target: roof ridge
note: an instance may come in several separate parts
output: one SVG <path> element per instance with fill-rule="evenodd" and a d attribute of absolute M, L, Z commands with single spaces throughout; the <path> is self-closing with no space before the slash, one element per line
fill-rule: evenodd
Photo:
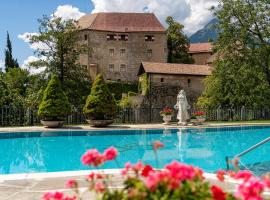
<path fill-rule="evenodd" d="M 94 19 L 88 28 L 91 29 L 95 22 L 97 18 L 98 14 L 99 13 L 94 13 L 90 15 L 94 15 Z"/>

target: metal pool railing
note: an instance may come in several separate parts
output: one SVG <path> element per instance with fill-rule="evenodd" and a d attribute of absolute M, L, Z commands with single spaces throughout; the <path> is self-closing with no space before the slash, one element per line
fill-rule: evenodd
<path fill-rule="evenodd" d="M 266 143 L 270 141 L 270 137 L 269 137 L 265 139 L 252 146 L 245 150 L 240 153 L 236 154 L 236 155 L 231 157 L 233 159 L 238 159 L 244 155 L 256 149 Z M 225 157 L 227 170 L 229 170 L 230 166 L 230 157 L 228 156 Z"/>

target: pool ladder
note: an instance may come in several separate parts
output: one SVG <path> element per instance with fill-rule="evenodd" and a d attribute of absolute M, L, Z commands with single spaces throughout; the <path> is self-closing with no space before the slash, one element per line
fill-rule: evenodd
<path fill-rule="evenodd" d="M 267 138 L 261 141 L 247 149 L 236 155 L 231 157 L 230 156 L 226 156 L 225 158 L 226 162 L 226 167 L 228 171 L 230 168 L 230 158 L 237 159 L 235 158 L 239 158 L 244 155 L 250 152 L 264 144 L 270 141 L 270 137 Z"/>

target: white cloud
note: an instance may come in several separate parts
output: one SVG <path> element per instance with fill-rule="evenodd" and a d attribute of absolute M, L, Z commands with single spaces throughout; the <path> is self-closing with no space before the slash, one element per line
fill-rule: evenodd
<path fill-rule="evenodd" d="M 4 71 L 5 67 L 3 66 L 5 65 L 4 61 L 0 60 L 0 70 L 3 71 Z"/>
<path fill-rule="evenodd" d="M 70 5 L 61 5 L 57 7 L 57 9 L 52 16 L 60 17 L 64 20 L 68 20 L 72 19 L 77 20 L 84 15 L 86 14 L 82 12 L 80 12 L 80 10 L 76 7 L 74 7 Z"/>
<path fill-rule="evenodd" d="M 48 48 L 48 46 L 42 43 L 36 43 L 30 44 L 30 39 L 28 39 L 32 36 L 36 36 L 40 35 L 38 33 L 34 33 L 26 32 L 27 33 L 20 34 L 19 33 L 18 38 L 23 40 L 24 42 L 28 43 L 31 49 L 36 50 L 40 49 L 47 50 Z"/>
<path fill-rule="evenodd" d="M 209 10 L 212 6 L 217 4 L 217 0 L 135 0 L 137 1 L 131 0 L 92 0 L 94 7 L 93 12 L 148 12 L 154 12 L 165 26 L 165 18 L 168 16 L 173 16 L 175 20 L 176 20 L 185 25 L 185 31 L 189 34 L 196 32 L 198 29 L 202 28 L 205 24 L 211 20 L 212 16 L 211 12 Z"/>
<path fill-rule="evenodd" d="M 32 74 L 37 74 L 43 72 L 44 72 L 44 69 L 45 71 L 46 67 L 35 68 L 30 66 L 29 64 L 32 62 L 34 62 L 40 60 L 40 59 L 34 56 L 30 56 L 25 60 L 24 61 L 22 67 L 24 69 L 30 70 L 28 71 Z M 45 58 L 46 57 L 42 58 L 45 59 Z"/>

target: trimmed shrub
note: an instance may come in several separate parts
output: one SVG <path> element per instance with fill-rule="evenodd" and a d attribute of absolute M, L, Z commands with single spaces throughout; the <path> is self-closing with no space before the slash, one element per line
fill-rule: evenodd
<path fill-rule="evenodd" d="M 71 112 L 71 110 L 69 102 L 67 97 L 62 89 L 62 88 L 61 84 L 56 75 L 53 75 L 46 88 L 44 92 L 42 100 L 39 106 L 38 115 L 45 120 L 62 120 L 67 114 Z"/>
<path fill-rule="evenodd" d="M 86 103 L 83 109 L 85 116 L 89 119 L 103 120 L 106 119 L 113 119 L 115 115 L 116 111 L 116 105 L 114 97 L 112 95 L 109 90 L 107 85 L 104 80 L 102 75 L 98 75 L 93 83 L 90 95 L 87 98 Z"/>

